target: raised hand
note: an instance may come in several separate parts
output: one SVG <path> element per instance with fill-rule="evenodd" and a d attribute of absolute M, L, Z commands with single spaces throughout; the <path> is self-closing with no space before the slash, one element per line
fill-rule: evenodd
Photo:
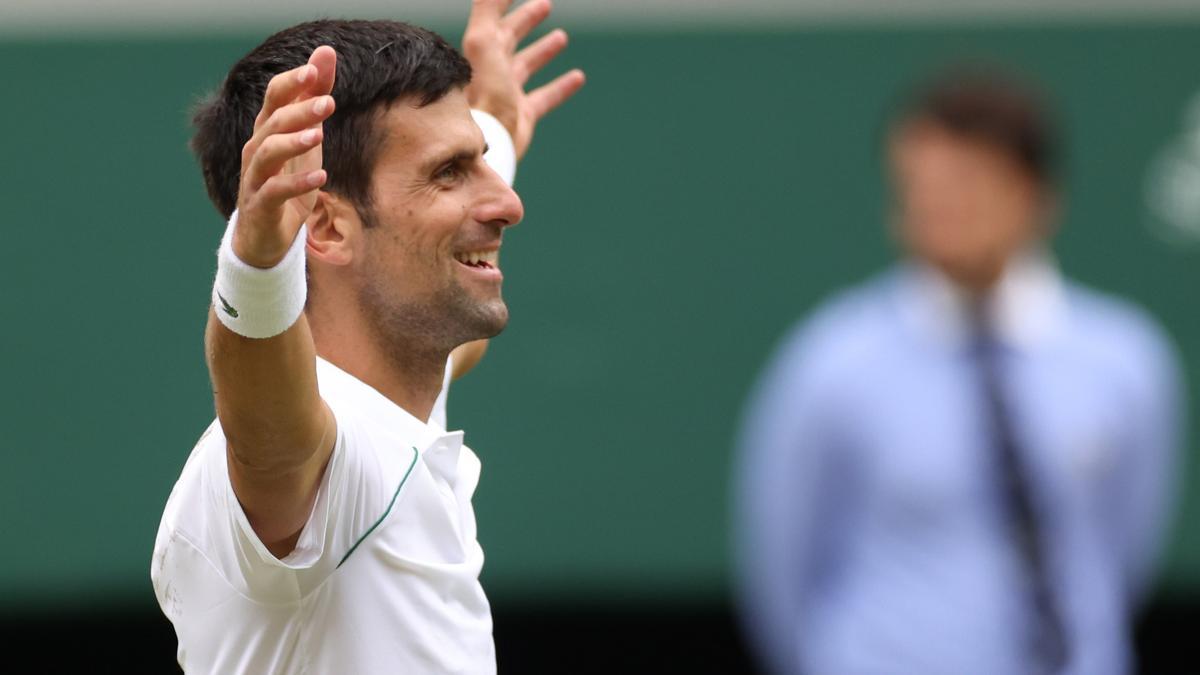
<path fill-rule="evenodd" d="M 471 106 L 495 116 L 508 130 L 513 137 L 517 158 L 523 157 L 530 144 L 536 124 L 545 115 L 576 93 L 584 84 L 585 78 L 582 70 L 574 69 L 527 93 L 524 88 L 531 76 L 555 58 L 567 46 L 567 34 L 558 28 L 518 51 L 517 47 L 524 38 L 551 13 L 551 0 L 530 0 L 505 15 L 513 0 L 475 0 L 463 39 L 463 51 L 474 71 L 472 80 L 466 91 Z"/>
<path fill-rule="evenodd" d="M 238 199 L 238 223 L 232 244 L 235 254 L 246 263 L 261 268 L 271 268 L 283 258 L 316 203 L 318 189 L 326 183 L 327 175 L 322 167 L 323 122 L 334 112 L 335 104 L 331 95 L 336 69 L 336 53 L 331 47 L 321 46 L 314 51 L 307 64 L 274 76 L 267 86 L 262 108 L 255 121 L 253 135 L 243 148 L 241 176 Z"/>

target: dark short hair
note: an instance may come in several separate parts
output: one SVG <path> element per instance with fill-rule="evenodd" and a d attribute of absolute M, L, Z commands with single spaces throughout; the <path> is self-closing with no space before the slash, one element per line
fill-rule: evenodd
<path fill-rule="evenodd" d="M 337 51 L 336 77 L 332 94 L 336 103 L 336 111 L 324 124 L 323 161 L 329 177 L 325 189 L 346 197 L 363 213 L 371 204 L 370 180 L 381 139 L 376 119 L 392 103 L 411 96 L 421 107 L 437 101 L 453 89 L 464 86 L 471 80 L 471 67 L 457 50 L 434 32 L 399 21 L 333 20 L 327 19 L 299 24 L 273 34 L 234 65 L 221 85 L 198 104 L 193 117 L 195 132 L 190 145 L 201 166 L 208 193 L 216 208 L 228 219 L 237 205 L 242 147 L 249 140 L 270 79 L 277 74 L 301 66 L 318 46 L 329 45 Z"/>
<path fill-rule="evenodd" d="M 908 99 L 896 119 L 893 130 L 911 122 L 928 122 L 954 134 L 986 142 L 1006 153 L 1044 189 L 1056 183 L 1058 147 L 1053 121 L 1040 93 L 1030 85 L 1012 75 L 991 67 L 958 67 L 944 73 L 917 89 L 916 94 Z"/>

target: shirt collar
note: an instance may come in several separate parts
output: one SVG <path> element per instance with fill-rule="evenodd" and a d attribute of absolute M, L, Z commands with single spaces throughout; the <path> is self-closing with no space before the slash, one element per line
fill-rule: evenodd
<path fill-rule="evenodd" d="M 994 337 L 1007 346 L 1020 349 L 1032 348 L 1052 337 L 1065 321 L 1067 309 L 1063 279 L 1051 254 L 1041 248 L 1028 251 L 1013 258 L 992 293 L 988 311 Z M 922 335 L 946 346 L 963 345 L 970 337 L 970 297 L 968 292 L 955 284 L 935 268 L 921 263 L 911 263 L 902 274 L 900 310 L 906 323 Z"/>
<path fill-rule="evenodd" d="M 349 405 L 371 421 L 404 438 L 416 448 L 429 468 L 452 484 L 456 481 L 458 460 L 463 443 L 463 431 L 446 432 L 438 423 L 422 421 L 369 385 L 322 358 L 317 357 L 317 376 L 322 395 Z"/>

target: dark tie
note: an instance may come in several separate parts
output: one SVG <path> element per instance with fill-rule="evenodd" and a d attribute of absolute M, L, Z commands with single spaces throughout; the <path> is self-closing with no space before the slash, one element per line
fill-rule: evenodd
<path fill-rule="evenodd" d="M 985 418 L 991 430 L 990 449 L 994 456 L 1001 498 L 1015 546 L 1025 569 L 1028 586 L 1027 596 L 1034 611 L 1035 622 L 1028 634 L 1028 648 L 1032 671 L 1041 675 L 1061 672 L 1068 659 L 1068 648 L 1062 616 L 1052 594 L 1042 530 L 1032 484 L 1004 391 L 1003 366 L 1003 350 L 997 340 L 984 301 L 979 301 L 973 306 L 974 354 L 984 396 Z"/>

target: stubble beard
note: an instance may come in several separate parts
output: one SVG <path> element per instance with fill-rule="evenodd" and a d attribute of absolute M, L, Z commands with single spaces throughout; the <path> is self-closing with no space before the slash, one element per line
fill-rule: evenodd
<path fill-rule="evenodd" d="M 485 299 L 473 298 L 456 280 L 424 299 L 403 298 L 375 279 L 361 286 L 359 301 L 370 327 L 385 353 L 398 363 L 412 363 L 414 359 L 445 359 L 454 348 L 467 342 L 493 337 L 501 332 L 508 323 L 508 308 L 500 295 Z"/>

